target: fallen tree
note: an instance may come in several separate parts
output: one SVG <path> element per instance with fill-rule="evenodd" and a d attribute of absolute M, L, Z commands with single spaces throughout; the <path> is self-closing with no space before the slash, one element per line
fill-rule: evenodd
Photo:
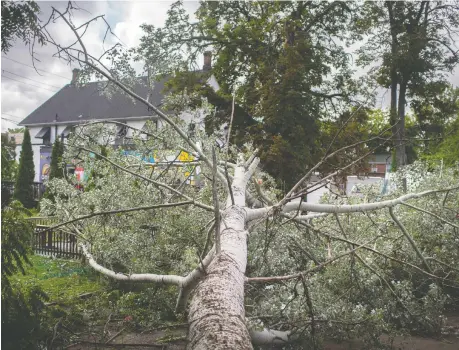
<path fill-rule="evenodd" d="M 182 121 L 164 112 L 133 91 L 120 72 L 110 68 L 86 50 L 82 33 L 92 21 L 76 27 L 69 18 L 70 11 L 60 12 L 54 8 L 55 19 L 63 20 L 75 36 L 75 43 L 65 47 L 49 39 L 58 49 L 58 54 L 71 62 L 78 62 L 89 71 L 103 77 L 113 86 L 149 108 L 166 125 L 161 129 L 135 130 L 134 143 L 142 154 L 152 150 L 177 158 L 177 150 L 184 150 L 195 156 L 189 173 L 200 167 L 204 188 L 187 186 L 180 166 L 163 160 L 162 168 L 153 169 L 106 147 L 115 133 L 114 129 L 98 123 L 81 124 L 67 144 L 66 157 L 79 160 L 92 169 L 91 190 L 83 193 L 75 189 L 70 181 L 55 179 L 49 183 L 56 202 L 42 201 L 43 210 L 62 219 L 54 228 L 66 228 L 77 236 L 88 262 L 96 271 L 119 281 L 145 282 L 177 287 L 176 313 L 186 312 L 189 326 L 188 349 L 252 349 L 254 344 L 279 344 L 295 342 L 305 347 L 317 345 L 323 335 L 342 337 L 344 333 L 368 336 L 369 341 L 376 341 L 379 334 L 397 329 L 437 332 L 441 326 L 442 307 L 447 301 L 447 294 L 458 287 L 457 262 L 459 258 L 458 235 L 454 205 L 459 202 L 459 184 L 455 169 L 431 170 L 420 164 L 406 170 L 402 177 L 409 180 L 410 193 L 402 193 L 400 183 L 385 198 L 373 188 L 365 190 L 362 197 L 329 196 L 320 204 L 305 203 L 297 195 L 307 193 L 312 168 L 283 198 L 270 184 L 272 180 L 258 168 L 257 150 L 231 148 L 216 153 L 211 137 L 199 131 L 192 139 Z M 202 113 L 189 108 L 186 95 L 180 103 L 187 113 Z M 262 185 L 254 179 L 266 179 Z M 327 176 L 318 181 L 327 182 Z"/>

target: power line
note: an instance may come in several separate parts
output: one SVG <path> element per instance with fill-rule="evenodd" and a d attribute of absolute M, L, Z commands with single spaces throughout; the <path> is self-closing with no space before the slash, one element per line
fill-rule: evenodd
<path fill-rule="evenodd" d="M 12 120 L 7 118 L 1 117 L 1 119 L 5 120 L 17 125 L 20 124 L 16 121 L 14 121 Z"/>
<path fill-rule="evenodd" d="M 62 87 L 55 86 L 48 84 L 37 81 L 20 75 L 9 71 L 7 70 L 2 70 L 2 72 L 5 72 L 22 78 L 25 79 L 44 85 L 49 85 L 47 86 L 53 87 L 59 89 Z"/>
<path fill-rule="evenodd" d="M 28 65 L 24 63 L 17 61 L 13 59 L 9 58 L 5 56 L 2 56 L 0 57 L 17 63 L 28 67 L 38 71 L 47 72 L 45 73 L 51 74 L 66 80 L 68 81 L 71 79 L 66 77 L 41 69 L 35 68 L 34 66 Z"/>
<path fill-rule="evenodd" d="M 26 85 L 32 86 L 37 88 L 42 89 L 49 91 L 54 92 L 54 93 L 58 91 L 51 90 L 43 87 L 42 87 L 27 83 L 21 81 L 4 75 L 1 75 L 1 77 L 9 79 Z"/>
<path fill-rule="evenodd" d="M 17 116 L 6 113 L 0 113 L 3 115 L 10 116 L 8 117 L 18 118 L 22 120 L 23 118 L 24 120 L 24 118 Z"/>

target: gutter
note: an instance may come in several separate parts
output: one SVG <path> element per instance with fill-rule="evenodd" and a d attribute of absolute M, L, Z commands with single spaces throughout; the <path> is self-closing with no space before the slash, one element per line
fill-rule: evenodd
<path fill-rule="evenodd" d="M 55 122 L 51 123 L 47 122 L 43 123 L 38 123 L 24 124 L 20 123 L 17 125 L 29 127 L 30 126 L 43 126 L 66 125 L 71 124 L 75 125 L 82 124 L 86 122 L 91 122 L 112 121 L 116 121 L 120 122 L 128 120 L 156 120 L 160 118 L 157 116 L 137 116 L 135 117 L 126 117 L 109 119 L 105 118 L 99 119 L 89 119 L 81 120 L 83 119 L 60 122 Z"/>

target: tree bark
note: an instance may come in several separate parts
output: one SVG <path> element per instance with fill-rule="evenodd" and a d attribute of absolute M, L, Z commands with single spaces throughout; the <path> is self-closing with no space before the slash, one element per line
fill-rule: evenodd
<path fill-rule="evenodd" d="M 406 156 L 405 139 L 405 113 L 406 95 L 407 85 L 405 81 L 400 84 L 399 98 L 398 105 L 398 118 L 397 129 L 396 150 L 396 154 L 397 170 L 407 164 Z"/>
<path fill-rule="evenodd" d="M 220 233 L 221 252 L 217 254 L 206 270 L 207 274 L 197 285 L 191 302 L 188 319 L 190 324 L 188 337 L 189 341 L 187 348 L 191 350 L 222 349 L 252 349 L 251 339 L 245 321 L 244 288 L 247 257 L 247 233 L 246 227 L 245 193 L 247 181 L 243 162 L 241 160 L 236 168 L 232 188 L 235 204 L 229 207 L 223 212 Z"/>
<path fill-rule="evenodd" d="M 395 57 L 397 53 L 397 31 L 393 11 L 393 3 L 389 2 L 386 2 L 386 7 L 387 5 L 389 19 L 391 38 L 391 57 L 390 80 L 391 99 L 390 102 L 390 123 L 392 126 L 392 136 L 393 146 L 396 151 L 397 147 L 397 140 L 398 128 L 397 119 L 398 121 L 397 112 L 397 86 L 398 82 L 397 71 L 395 60 Z"/>

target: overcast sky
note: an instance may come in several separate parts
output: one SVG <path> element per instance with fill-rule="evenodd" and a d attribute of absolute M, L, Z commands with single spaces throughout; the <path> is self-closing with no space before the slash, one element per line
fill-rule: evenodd
<path fill-rule="evenodd" d="M 15 127 L 15 122 L 19 122 L 37 108 L 61 88 L 70 82 L 72 68 L 57 58 L 51 57 L 55 52 L 54 48 L 49 45 L 35 49 L 39 62 L 34 63 L 39 72 L 34 70 L 28 48 L 20 40 L 10 50 L 7 55 L 2 54 L 1 65 L 2 72 L 1 77 L 1 128 L 3 132 L 10 128 Z M 81 11 L 75 12 L 75 25 L 80 24 L 95 16 L 105 14 L 105 17 L 122 43 L 128 47 L 135 47 L 139 42 L 142 33 L 139 27 L 143 22 L 157 26 L 163 26 L 166 18 L 166 12 L 173 1 L 94 1 L 92 2 L 77 2 L 79 6 L 89 12 Z M 85 42 L 89 52 L 103 52 L 102 41 L 105 31 L 105 24 L 100 20 L 96 25 L 92 25 L 85 36 Z M 52 26 L 51 32 L 57 42 L 67 43 L 74 38 L 66 25 L 62 20 Z M 40 17 L 43 21 L 49 17 L 52 6 L 64 10 L 68 2 L 45 2 L 39 1 L 39 5 L 42 12 Z M 377 107 L 386 106 L 390 95 L 381 90 L 378 98 Z M 194 13 L 199 5 L 197 1 L 186 1 L 185 5 L 190 14 Z M 454 85 L 459 86 L 459 69 L 451 78 Z M 109 44 L 114 44 L 118 40 L 111 36 Z"/>

